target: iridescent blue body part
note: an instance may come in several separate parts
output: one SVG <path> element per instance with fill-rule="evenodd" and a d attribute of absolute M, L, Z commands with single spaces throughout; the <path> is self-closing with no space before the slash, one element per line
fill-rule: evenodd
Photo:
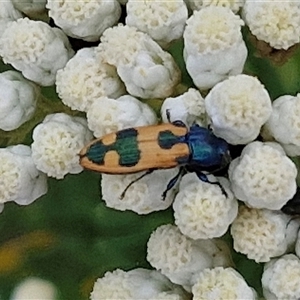
<path fill-rule="evenodd" d="M 219 182 L 213 182 L 209 181 L 207 175 L 202 172 L 206 172 L 209 174 L 213 174 L 227 167 L 231 160 L 228 143 L 225 140 L 214 135 L 212 131 L 196 124 L 193 124 L 190 128 L 187 134 L 179 139 L 177 143 L 185 143 L 188 145 L 190 152 L 189 156 L 178 159 L 178 165 L 181 167 L 177 175 L 168 183 L 167 187 L 162 196 L 165 198 L 167 193 L 176 183 L 179 178 L 186 172 L 195 172 L 198 178 L 202 181 L 218 185 L 226 196 L 227 194 Z M 178 126 L 186 126 L 180 120 L 172 123 Z"/>

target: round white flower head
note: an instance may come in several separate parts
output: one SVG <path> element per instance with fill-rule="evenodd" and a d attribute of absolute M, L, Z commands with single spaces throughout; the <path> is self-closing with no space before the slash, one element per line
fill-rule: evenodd
<path fill-rule="evenodd" d="M 163 2 L 159 0 L 148 0 L 144 1 L 128 0 L 126 7 L 127 14 L 126 21 L 127 25 L 135 27 L 139 30 L 148 34 L 159 44 L 163 47 L 167 47 L 172 41 L 182 37 L 186 21 L 188 17 L 188 11 L 185 2 L 182 0 L 167 1 Z"/>
<path fill-rule="evenodd" d="M 247 54 L 247 49 L 243 40 L 240 27 L 244 24 L 240 17 L 236 15 L 228 8 L 222 7 L 210 6 L 197 11 L 188 19 L 184 34 L 184 58 L 187 70 L 196 86 L 200 89 L 208 89 L 212 87 L 217 83 L 227 78 L 228 76 L 242 73 Z"/>
<path fill-rule="evenodd" d="M 227 196 L 223 194 L 219 186 L 201 181 L 195 173 L 189 173 L 184 176 L 181 181 L 179 187 L 179 192 L 176 196 L 173 206 L 174 211 L 175 223 L 183 234 L 193 239 L 207 239 L 222 236 L 227 230 L 229 226 L 237 216 L 238 208 L 238 203 L 229 189 L 229 182 L 224 178 L 219 178 L 219 180 L 226 191 Z"/>
<path fill-rule="evenodd" d="M 129 95 L 125 95 L 115 100 L 107 97 L 101 97 L 91 105 L 87 111 L 87 117 L 88 127 L 92 130 L 95 137 L 100 137 L 108 133 L 114 132 L 123 129 L 132 127 L 152 125 L 157 123 L 156 115 L 150 106 Z"/>
<path fill-rule="evenodd" d="M 63 68 L 74 52 L 71 47 L 66 35 L 59 28 L 52 28 L 46 23 L 39 21 L 33 21 L 26 18 L 22 18 L 10 23 L 5 30 L 0 39 L 0 56 L 2 56 L 4 62 L 10 64 L 16 69 L 21 71 L 23 76 L 43 86 L 50 86 L 54 84 L 57 70 Z"/>
<path fill-rule="evenodd" d="M 47 193 L 47 179 L 46 175 L 39 171 L 35 166 L 32 159 L 30 146 L 16 145 L 0 149 L 0 172 L 1 176 L 0 183 L 0 203 L 3 204 L 6 202 L 13 201 L 21 205 L 28 205 L 41 196 Z"/>
<path fill-rule="evenodd" d="M 272 0 L 268 1 L 246 0 L 243 9 L 243 18 L 248 26 L 252 34 L 256 36 L 258 40 L 262 40 L 270 44 L 273 48 L 286 50 L 293 45 L 299 43 L 300 39 L 300 4 L 298 1 L 288 0 L 280 1 Z"/>
<path fill-rule="evenodd" d="M 78 51 L 75 56 L 71 58 L 63 69 L 58 70 L 56 77 L 56 89 L 64 104 L 70 107 L 74 110 L 86 111 L 94 101 L 98 101 L 99 97 L 104 96 L 113 98 L 117 98 L 125 93 L 125 89 L 124 85 L 118 76 L 115 67 L 112 66 L 99 59 L 96 59 L 94 48 L 85 48 Z"/>
<path fill-rule="evenodd" d="M 42 299 L 45 300 L 53 300 L 57 299 L 58 295 L 57 290 L 53 283 L 50 282 L 42 279 L 33 277 L 29 277 L 24 280 L 17 285 L 14 289 L 11 297 L 9 298 L 12 300 L 25 300 L 23 299 L 30 300 Z"/>
<path fill-rule="evenodd" d="M 86 120 L 79 117 L 72 117 L 63 113 L 47 115 L 43 122 L 36 126 L 33 132 L 32 155 L 34 162 L 38 169 L 50 176 L 61 180 L 67 173 L 76 174 L 80 173 L 83 169 L 79 163 L 78 153 L 92 138 L 92 134 L 88 129 Z"/>
<path fill-rule="evenodd" d="M 87 1 L 59 0 L 47 0 L 47 4 L 46 6 L 49 10 L 49 15 L 60 28 L 69 36 L 88 41 L 97 41 L 105 30 L 118 22 L 121 14 L 121 8 L 119 2 L 115 0 Z"/>
<path fill-rule="evenodd" d="M 282 96 L 278 98 L 272 103 L 273 109 L 270 117 L 264 127 L 270 135 L 274 137 L 275 140 L 281 144 L 288 156 L 300 156 L 300 121 L 299 117 L 300 113 L 300 92 L 296 97 L 288 95 Z"/>
<path fill-rule="evenodd" d="M 205 240 L 193 240 L 182 234 L 176 226 L 169 224 L 158 227 L 151 235 L 147 244 L 147 259 L 152 266 L 163 273 L 165 275 L 173 282 L 182 285 L 187 291 L 191 291 L 191 288 L 194 283 L 194 275 L 197 274 L 206 268 L 209 268 L 217 266 L 230 266 L 233 264 L 228 245 L 223 241 L 217 239 Z"/>
<path fill-rule="evenodd" d="M 189 299 L 188 295 L 182 288 L 171 283 L 167 278 L 157 271 L 138 268 L 126 272 L 120 269 L 117 269 L 111 272 L 106 272 L 102 278 L 98 278 L 94 285 L 90 298 L 92 300 L 96 300 L 103 299 L 110 300 L 121 299 L 119 300 L 136 299 L 144 300 L 157 299 L 184 300 Z"/>
<path fill-rule="evenodd" d="M 237 13 L 244 4 L 244 1 L 246 0 L 187 0 L 187 3 L 191 10 L 199 10 L 203 8 L 203 7 L 212 6 L 220 6 L 227 7 L 233 11 L 235 13 Z"/>
<path fill-rule="evenodd" d="M 27 16 L 31 19 L 48 20 L 48 14 L 46 8 L 46 4 L 47 0 L 21 0 L 23 1 L 17 0 L 11 0 L 15 8 L 16 8 Z"/>
<path fill-rule="evenodd" d="M 215 134 L 221 137 L 231 144 L 246 144 L 254 140 L 259 134 L 262 125 L 267 121 L 271 114 L 272 108 L 271 100 L 267 91 L 257 78 L 242 74 L 241 75 L 233 76 L 219 83 L 213 87 L 205 99 L 205 106 L 208 114 L 212 122 L 212 127 Z"/>
<path fill-rule="evenodd" d="M 280 145 L 273 142 L 267 142 L 265 143 L 256 141 L 247 145 L 243 150 L 240 157 L 233 160 L 230 165 L 228 172 L 232 190 L 237 198 L 245 202 L 248 206 L 258 208 L 265 208 L 273 210 L 280 210 L 284 204 L 293 197 L 296 192 L 297 184 L 296 186 L 297 168 L 290 158 L 288 158 Z"/>
<path fill-rule="evenodd" d="M 31 82 L 27 80 L 19 73 L 15 71 L 7 71 L 0 74 L 0 88 L 1 92 L 0 97 L 0 129 L 7 131 L 14 130 L 27 121 L 32 117 L 35 111 L 36 107 L 36 103 L 40 90 L 38 86 Z"/>
<path fill-rule="evenodd" d="M 195 285 L 192 287 L 193 299 L 224 299 L 237 300 L 242 299 L 253 300 L 257 299 L 257 295 L 254 289 L 248 286 L 244 278 L 235 270 L 232 268 L 217 267 L 212 269 L 206 269 L 198 275 Z"/>
<path fill-rule="evenodd" d="M 265 264 L 263 274 L 261 279 L 263 288 L 263 293 L 266 300 L 278 300 L 282 299 L 289 300 L 299 300 L 300 290 L 299 280 L 300 276 L 300 260 L 296 255 L 292 254 L 287 254 L 279 258 L 273 259 L 269 262 Z"/>
<path fill-rule="evenodd" d="M 199 91 L 191 87 L 188 91 L 181 95 L 173 98 L 167 98 L 163 103 L 161 109 L 162 120 L 166 123 L 169 122 L 166 112 L 169 111 L 170 117 L 170 121 L 175 121 L 180 120 L 188 126 L 190 126 L 195 122 L 201 126 L 207 126 L 206 113 L 204 99 L 201 95 Z"/>
<path fill-rule="evenodd" d="M 130 183 L 135 180 L 143 174 L 140 172 L 135 174 L 123 175 L 109 175 L 103 174 L 101 182 L 102 197 L 108 207 L 123 211 L 126 210 L 131 210 L 139 214 L 148 214 L 154 211 L 165 210 L 171 205 L 175 194 L 175 188 L 169 190 L 164 201 L 162 201 L 162 194 L 166 189 L 169 182 L 178 172 L 177 167 L 172 169 L 162 170 L 157 170 L 147 175 L 130 186 L 123 196 L 125 197 L 121 200 L 120 197 Z"/>
<path fill-rule="evenodd" d="M 283 254 L 288 250 L 290 241 L 286 235 L 288 230 L 288 224 L 290 220 L 290 217 L 278 211 L 272 211 L 264 209 L 256 209 L 245 206 L 240 206 L 238 216 L 231 225 L 231 234 L 233 238 L 235 251 L 245 254 L 250 259 L 254 259 L 257 263 L 262 262 L 267 262 L 272 258 Z"/>
<path fill-rule="evenodd" d="M 106 30 L 101 38 L 102 43 L 97 48 L 99 57 L 108 63 L 115 66 L 120 77 L 124 83 L 129 94 L 142 98 L 166 98 L 172 94 L 175 86 L 179 83 L 181 75 L 180 71 L 173 58 L 170 54 L 165 51 L 154 41 L 146 33 L 139 32 L 136 28 L 120 25 Z"/>

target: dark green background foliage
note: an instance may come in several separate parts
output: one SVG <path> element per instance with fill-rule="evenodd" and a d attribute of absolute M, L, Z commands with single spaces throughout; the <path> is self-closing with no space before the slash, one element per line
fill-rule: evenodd
<path fill-rule="evenodd" d="M 173 222 L 172 209 L 143 216 L 130 212 L 121 212 L 107 208 L 101 200 L 99 182 L 101 175 L 85 171 L 78 175 L 68 175 L 62 180 L 49 179 L 49 192 L 29 206 L 22 207 L 12 203 L 7 203 L 3 212 L 0 216 L 0 293 L 3 299 L 8 299 L 12 289 L 20 280 L 29 276 L 37 276 L 51 281 L 57 285 L 60 295 L 60 299 L 87 299 L 95 280 L 109 270 L 120 268 L 127 270 L 137 267 L 151 268 L 146 261 L 146 243 L 150 234 L 157 226 L 168 223 Z M 268 90 L 273 100 L 280 95 L 289 94 L 294 95 L 300 91 L 300 52 L 298 46 L 287 52 L 276 51 L 268 52 L 268 48 L 257 43 L 246 31 L 244 34 L 249 48 L 249 56 L 245 69 L 245 73 L 257 76 Z M 23 143 L 30 145 L 32 128 L 49 113 L 64 111 L 70 114 L 76 114 L 61 104 L 53 88 L 43 88 L 43 96 L 38 103 L 38 110 L 34 118 L 13 132 L 6 132 L 0 131 L 0 142 L 1 146 Z M 261 294 L 260 278 L 262 271 L 262 265 L 249 260 L 244 255 L 233 253 L 233 257 L 237 270 L 246 278 L 247 282 Z M 183 73 L 182 83 L 187 86 L 192 86 L 191 80 L 185 70 L 182 55 L 183 43 L 179 41 L 171 47 L 170 51 L 175 58 Z M 150 104 L 158 111 L 161 101 L 151 99 Z M 232 241 L 228 233 L 224 238 L 232 245 Z M 1 71 L 10 68 L 1 64 Z M 261 53 L 254 51 L 255 47 L 260 47 Z"/>

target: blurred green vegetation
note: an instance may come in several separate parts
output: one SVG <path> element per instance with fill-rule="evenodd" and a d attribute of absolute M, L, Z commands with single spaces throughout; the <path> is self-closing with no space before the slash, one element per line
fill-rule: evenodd
<path fill-rule="evenodd" d="M 100 175 L 85 171 L 78 175 L 68 175 L 62 180 L 49 179 L 49 192 L 29 206 L 22 207 L 12 203 L 7 203 L 0 217 L 0 291 L 1 299 L 8 299 L 12 289 L 19 281 L 29 276 L 37 276 L 53 282 L 58 287 L 60 294 L 60 299 L 87 299 L 95 280 L 109 270 L 120 268 L 127 270 L 137 267 L 151 268 L 146 261 L 146 243 L 151 232 L 160 225 L 173 222 L 172 209 L 143 216 L 130 212 L 120 212 L 106 207 L 101 199 L 99 183 Z M 244 33 L 249 49 L 249 55 L 245 68 L 245 73 L 257 76 L 266 87 L 273 99 L 284 94 L 295 95 L 300 89 L 300 51 L 296 46 L 292 53 L 269 53 L 267 57 L 255 50 L 252 40 L 245 29 Z M 55 88 L 42 88 L 42 93 L 36 117 L 13 132 L 6 132 L 0 131 L 0 144 L 4 146 L 19 143 L 31 144 L 31 129 L 49 113 L 62 111 L 72 114 L 76 113 L 67 108 L 57 99 Z M 261 294 L 260 278 L 263 266 L 247 259 L 244 255 L 234 253 L 233 258 L 238 271 L 246 278 L 247 282 Z M 185 69 L 182 56 L 183 44 L 180 40 L 172 46 L 170 51 L 175 58 L 183 74 L 182 83 L 187 87 L 193 86 L 192 82 Z M 157 100 L 151 100 L 157 112 L 162 101 Z M 225 238 L 231 246 L 232 241 L 228 233 Z M 2 64 L 1 71 L 10 68 Z"/>

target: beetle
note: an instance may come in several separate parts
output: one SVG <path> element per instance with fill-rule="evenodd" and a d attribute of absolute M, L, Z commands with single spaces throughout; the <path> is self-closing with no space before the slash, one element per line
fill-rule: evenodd
<path fill-rule="evenodd" d="M 111 174 L 128 174 L 143 171 L 147 171 L 127 186 L 120 198 L 123 198 L 128 188 L 135 182 L 157 169 L 167 169 L 179 166 L 180 168 L 178 174 L 170 180 L 162 194 L 162 198 L 165 199 L 167 193 L 176 183 L 183 173 L 188 172 L 195 172 L 201 181 L 217 184 L 225 195 L 227 194 L 219 182 L 211 182 L 203 172 L 207 172 L 213 174 L 227 167 L 231 159 L 229 151 L 229 144 L 223 139 L 214 135 L 210 129 L 194 124 L 189 128 L 181 121 L 173 121 L 175 122 L 148 126 L 124 129 L 104 136 L 91 142 L 80 151 L 80 163 L 84 168 L 102 173 Z"/>
<path fill-rule="evenodd" d="M 286 214 L 292 215 L 296 215 L 300 216 L 300 188 L 298 187 L 296 192 L 292 199 L 289 200 L 280 210 Z"/>

